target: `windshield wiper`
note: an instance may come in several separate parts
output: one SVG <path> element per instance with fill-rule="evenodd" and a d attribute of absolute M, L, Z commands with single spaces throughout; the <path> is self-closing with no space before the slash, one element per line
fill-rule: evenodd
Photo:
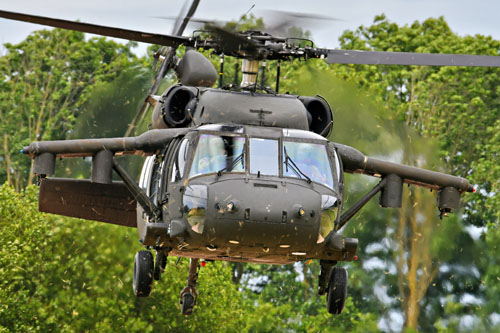
<path fill-rule="evenodd" d="M 241 162 L 243 170 L 244 168 L 244 161 L 245 151 L 243 150 L 241 154 L 236 157 L 231 163 L 230 165 L 218 171 L 217 172 L 217 176 L 219 176 L 220 177 L 224 171 L 232 171 L 236 165 L 240 162 Z"/>
<path fill-rule="evenodd" d="M 286 147 L 284 146 L 285 161 L 284 161 L 286 168 L 287 173 L 288 171 L 289 166 L 291 170 L 300 178 L 305 178 L 309 184 L 310 182 L 311 184 L 311 178 L 301 171 L 300 169 L 291 158 L 287 153 Z"/>

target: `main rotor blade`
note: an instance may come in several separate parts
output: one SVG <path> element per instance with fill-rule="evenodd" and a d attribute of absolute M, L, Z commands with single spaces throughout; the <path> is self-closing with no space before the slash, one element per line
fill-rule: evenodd
<path fill-rule="evenodd" d="M 317 27 L 330 23 L 324 21 L 344 21 L 340 19 L 329 16 L 300 12 L 298 12 L 279 10 L 262 9 L 257 11 L 263 19 L 265 26 L 264 31 L 274 36 L 291 37 L 293 38 L 298 37 L 303 37 L 302 31 L 313 30 Z"/>
<path fill-rule="evenodd" d="M 483 67 L 500 67 L 500 56 L 469 55 L 457 54 L 433 54 L 419 53 L 397 52 L 358 51 L 354 50 L 328 50 L 327 63 L 350 64 L 388 65 L 417 65 L 440 66 L 460 66 Z"/>
<path fill-rule="evenodd" d="M 246 38 L 233 32 L 227 30 L 221 27 L 215 25 L 207 24 L 207 28 L 214 34 L 219 37 L 219 43 L 218 47 L 226 54 L 242 52 L 248 55 L 253 54 L 257 49 L 256 42 L 251 39 Z"/>
<path fill-rule="evenodd" d="M 166 73 L 175 65 L 174 57 L 177 46 L 171 48 L 163 51 L 167 51 L 166 57 L 161 64 L 159 69 L 154 79 L 153 84 L 150 89 L 145 99 L 127 129 L 124 136 L 127 137 L 132 134 L 137 124 L 141 118 L 147 108 L 149 104 L 149 98 L 156 93 L 161 83 L 161 80 L 165 77 Z M 193 0 L 191 5 L 180 25 L 178 26 L 178 21 L 177 19 L 174 28 L 174 34 L 178 36 L 182 35 L 187 25 L 194 14 L 199 4 L 199 0 Z M 183 9 L 181 13 L 185 10 Z"/>
<path fill-rule="evenodd" d="M 183 14 L 184 12 L 185 14 L 186 10 L 188 3 L 189 2 L 185 1 L 179 13 L 175 18 L 174 24 L 172 28 L 171 33 L 173 35 L 177 35 L 176 33 L 178 29 L 180 26 Z"/>
<path fill-rule="evenodd" d="M 187 37 L 158 34 L 125 29 L 99 25 L 45 17 L 27 14 L 23 14 L 0 10 L 0 17 L 15 20 L 60 28 L 78 31 L 112 37 L 160 45 L 176 47 L 180 45 L 191 45 L 191 43 Z"/>
<path fill-rule="evenodd" d="M 193 2 L 191 5 L 182 22 L 175 33 L 175 35 L 179 36 L 182 35 L 187 25 L 191 19 L 195 12 L 199 4 L 200 0 L 193 0 Z"/>

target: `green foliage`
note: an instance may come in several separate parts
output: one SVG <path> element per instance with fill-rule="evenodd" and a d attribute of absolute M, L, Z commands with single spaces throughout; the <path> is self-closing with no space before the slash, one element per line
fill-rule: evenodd
<path fill-rule="evenodd" d="M 37 211 L 37 189 L 29 186 L 24 193 L 16 193 L 11 187 L 4 185 L 0 187 L 0 233 L 1 237 L 0 260 L 0 327 L 13 331 L 167 331 L 236 331 L 247 324 L 250 305 L 229 278 L 231 273 L 229 264 L 220 262 L 210 264 L 201 269 L 199 280 L 199 305 L 189 319 L 181 315 L 178 298 L 187 278 L 188 260 L 183 260 L 177 265 L 174 258 L 170 258 L 161 282 L 156 283 L 151 297 L 143 299 L 136 298 L 132 291 L 132 271 L 135 252 L 140 249 L 135 229 L 43 214 Z"/>
<path fill-rule="evenodd" d="M 135 65 L 124 69 L 117 77 L 110 81 L 96 83 L 89 97 L 88 101 L 84 104 L 73 128 L 68 131 L 67 139 L 92 138 L 115 137 L 123 136 L 128 126 L 142 103 L 151 83 L 151 71 L 141 65 Z M 81 178 L 90 178 L 90 159 L 81 159 L 69 158 L 56 162 L 56 177 Z M 121 164 L 131 175 L 138 175 L 144 159 L 138 156 L 133 155 L 120 157 Z M 136 132 L 141 133 L 147 129 L 145 123 L 150 124 L 150 114 Z M 120 179 L 114 174 L 115 180 Z"/>
<path fill-rule="evenodd" d="M 477 159 L 486 159 L 493 163 L 499 156 L 490 153 L 494 139 L 494 129 L 500 116 L 500 73 L 498 68 L 435 67 L 415 66 L 377 66 L 358 65 L 344 67 L 346 71 L 344 77 L 352 80 L 360 86 L 368 86 L 393 113 L 395 117 L 404 121 L 424 136 L 436 138 L 439 143 L 439 153 L 450 171 L 457 175 L 466 176 L 479 184 L 479 195 L 466 195 L 468 210 L 465 222 L 485 227 L 485 221 L 495 220 L 495 214 L 491 209 L 487 209 L 491 201 L 486 194 L 491 192 L 492 182 L 499 177 L 488 179 L 481 175 L 482 169 L 477 167 Z M 346 31 L 341 38 L 341 46 L 345 48 L 393 51 L 497 55 L 500 48 L 500 42 L 481 35 L 461 37 L 453 34 L 443 18 L 431 19 L 401 27 L 388 21 L 384 16 L 378 16 L 371 27 L 360 27 L 357 31 Z"/>
<path fill-rule="evenodd" d="M 346 265 L 349 271 L 349 298 L 342 316 L 333 317 L 325 311 L 325 297 L 316 296 L 318 263 L 277 266 L 245 265 L 239 288 L 230 282 L 232 265 L 225 263 L 210 264 L 199 273 L 199 305 L 190 319 L 180 316 L 178 297 L 187 275 L 187 262 L 169 259 L 167 271 L 149 299 L 135 299 L 131 290 L 133 256 L 139 247 L 135 230 L 97 223 L 41 214 L 36 211 L 36 190 L 30 187 L 20 194 L 3 185 L 0 192 L 0 330 L 22 331 L 43 330 L 72 331 L 237 331 L 377 331 L 379 321 L 389 322 L 389 313 L 402 313 L 408 286 L 402 277 L 407 269 L 397 270 L 398 259 L 416 256 L 406 248 L 402 255 L 396 251 L 398 241 L 412 239 L 409 227 L 397 234 L 398 213 L 380 209 L 374 200 L 362 210 L 344 231 L 346 236 L 359 238 L 360 261 Z M 434 197 L 424 194 L 421 205 L 420 218 L 432 221 L 432 229 L 425 234 L 429 267 L 438 269 L 424 296 L 418 303 L 421 309 L 418 329 L 425 331 L 458 331 L 469 329 L 460 326 L 463 318 L 472 319 L 471 330 L 495 330 L 490 316 L 498 312 L 500 276 L 498 257 L 500 206 L 500 97 L 498 68 L 437 68 L 406 66 L 329 65 L 321 61 L 282 61 L 280 92 L 308 95 L 322 94 L 330 101 L 335 117 L 335 127 L 330 139 L 354 146 L 365 153 L 393 159 L 407 158 L 407 162 L 464 176 L 478 184 L 478 193 L 466 196 L 465 223 L 456 218 L 439 221 L 434 215 Z M 19 189 L 28 181 L 26 159 L 15 157 L 16 149 L 34 140 L 65 138 L 70 131 L 78 136 L 120 136 L 127 117 L 107 117 L 109 113 L 133 115 L 150 72 L 129 65 L 140 62 L 130 52 L 130 45 L 121 46 L 102 39 L 84 40 L 82 34 L 56 30 L 33 33 L 23 44 L 7 46 L 8 54 L 0 59 L 0 109 L 2 132 L 0 181 L 7 180 Z M 479 35 L 463 37 L 456 36 L 441 17 L 400 27 L 379 15 L 372 25 L 345 32 L 340 40 L 342 48 L 412 52 L 498 54 L 500 42 Z M 375 183 L 366 178 L 348 176 L 347 207 Z M 224 84 L 241 81 L 235 69 L 236 60 L 226 58 Z M 239 30 L 262 27 L 264 22 L 251 16 L 242 18 L 233 28 Z M 474 240 L 464 229 L 464 224 L 484 227 L 487 233 Z M 267 62 L 267 84 L 275 82 L 275 63 Z M 466 295 L 473 295 L 479 303 L 461 302 Z M 124 123 L 116 127 L 107 125 L 109 120 Z M 405 196 L 415 197 L 416 191 L 406 191 Z M 218 69 L 218 58 L 211 59 Z"/>
<path fill-rule="evenodd" d="M 347 331 L 360 332 L 372 332 L 377 331 L 378 315 L 360 310 L 359 302 L 355 302 L 352 297 L 348 297 L 343 313 L 338 316 L 333 316 L 326 311 L 326 296 L 317 296 L 317 284 L 316 279 L 319 273 L 319 264 L 315 262 L 308 263 L 300 262 L 292 265 L 277 266 L 261 265 L 248 265 L 242 284 L 249 300 L 255 305 L 256 316 L 251 316 L 247 323 L 246 330 L 251 331 L 285 331 L 290 330 L 296 332 L 343 332 Z M 355 277 L 350 276 L 349 283 L 357 283 L 360 281 Z"/>
<path fill-rule="evenodd" d="M 499 100 L 497 95 L 498 69 L 472 68 L 434 68 L 411 66 L 326 65 L 322 62 L 308 62 L 306 66 L 296 61 L 282 65 L 282 91 L 306 95 L 322 94 L 330 101 L 335 117 L 335 125 L 331 139 L 351 145 L 370 155 L 384 155 L 388 158 L 400 157 L 403 151 L 410 158 L 407 163 L 464 176 L 479 184 L 479 194 L 466 196 L 465 224 L 497 225 L 499 210 L 498 136 Z M 427 200 L 429 208 L 420 213 L 434 221 L 429 247 L 434 269 L 441 267 L 421 303 L 422 310 L 420 322 L 423 330 L 436 329 L 432 325 L 439 317 L 469 315 L 476 308 L 472 303 L 462 307 L 453 314 L 444 311 L 441 299 L 449 294 L 454 294 L 453 302 L 459 302 L 464 295 L 474 295 L 482 300 L 484 288 L 478 273 L 491 275 L 490 286 L 499 274 L 478 260 L 477 253 L 494 253 L 480 250 L 489 245 L 472 239 L 457 219 L 437 220 L 429 209 L 434 209 L 434 200 L 431 195 Z M 381 269 L 357 269 L 355 264 L 349 271 L 360 279 L 351 284 L 349 294 L 370 300 L 360 304 L 362 309 L 374 313 L 378 307 L 398 309 L 405 300 L 401 299 L 397 276 L 391 274 L 395 244 L 399 237 L 395 232 L 394 218 L 371 203 L 361 211 L 344 233 L 359 238 L 361 264 L 375 258 L 385 263 Z M 391 51 L 484 54 L 497 54 L 500 43 L 484 36 L 460 37 L 452 33 L 443 18 L 429 19 L 423 22 L 401 27 L 381 16 L 376 18 L 373 25 L 345 32 L 341 39 L 342 48 Z M 348 177 L 348 201 L 359 197 L 373 181 Z M 386 296 L 397 301 L 389 303 L 377 301 L 375 294 L 367 297 L 366 285 L 387 285 Z M 424 137 L 420 138 L 410 128 Z"/>
<path fill-rule="evenodd" d="M 443 322 L 460 330 L 459 324 L 461 316 L 470 316 L 477 330 L 485 330 L 492 325 L 488 319 L 498 304 L 498 273 L 497 266 L 498 222 L 500 218 L 500 171 L 498 165 L 500 155 L 499 124 L 500 113 L 499 96 L 499 70 L 495 68 L 458 68 L 450 67 L 434 68 L 411 66 L 344 66 L 344 77 L 371 91 L 393 113 L 393 117 L 402 120 L 427 138 L 435 138 L 439 145 L 439 155 L 453 174 L 464 176 L 477 185 L 478 193 L 465 195 L 464 223 L 488 228 L 485 237 L 474 241 L 468 234 L 460 230 L 462 225 L 455 220 L 439 223 L 431 244 L 443 267 L 428 291 L 428 296 L 423 301 L 423 308 L 427 307 L 422 323 Z M 343 48 L 394 51 L 497 55 L 500 47 L 500 42 L 481 35 L 460 37 L 451 32 L 443 18 L 431 19 L 401 27 L 381 16 L 376 18 L 373 25 L 344 33 L 340 43 Z M 474 302 L 463 304 L 450 312 L 438 299 L 450 295 L 454 295 L 446 304 L 461 303 L 461 295 L 472 295 L 484 305 L 479 308 Z"/>
<path fill-rule="evenodd" d="M 10 187 L 3 185 L 0 189 L 0 245 L 0 259 L 0 297 L 2 301 L 0 305 L 0 327 L 7 328 L 13 331 L 28 331 L 35 326 L 38 320 L 38 310 L 42 304 L 32 297 L 37 291 L 37 287 L 40 283 L 39 275 L 41 271 L 34 264 L 41 261 L 47 246 L 47 236 L 49 232 L 50 220 L 42 221 L 41 216 L 33 202 L 36 198 L 36 189 L 28 188 L 24 194 L 17 193 Z"/>
<path fill-rule="evenodd" d="M 63 139 L 73 127 L 79 114 L 92 92 L 100 83 L 112 81 L 127 67 L 137 61 L 130 49 L 134 44 L 123 45 L 103 38 L 92 38 L 86 42 L 83 33 L 57 29 L 34 31 L 26 40 L 16 45 L 6 44 L 7 53 L 0 58 L 0 118 L 4 120 L 0 126 L 2 145 L 0 145 L 0 155 L 5 166 L 0 169 L 0 182 L 7 181 L 19 190 L 32 182 L 29 163 L 18 152 L 24 146 L 36 140 Z"/>
<path fill-rule="evenodd" d="M 189 263 L 185 258 L 177 264 L 175 258 L 169 258 L 167 269 L 160 282 L 156 282 L 150 298 L 136 298 L 132 291 L 132 278 L 133 256 L 141 247 L 137 241 L 136 230 L 112 225 L 44 214 L 37 211 L 37 187 L 28 187 L 24 193 L 17 193 L 11 186 L 3 185 L 0 189 L 0 232 L 2 246 L 0 250 L 0 329 L 11 331 L 180 331 L 242 331 L 264 332 L 280 330 L 338 332 L 347 330 L 363 332 L 376 330 L 376 315 L 363 313 L 356 308 L 352 299 L 348 299 L 344 314 L 334 318 L 326 312 L 324 297 L 313 296 L 304 298 L 304 284 L 288 276 L 285 281 L 273 279 L 283 297 L 269 301 L 274 295 L 268 291 L 259 295 L 239 291 L 231 281 L 231 266 L 224 262 L 210 263 L 200 271 L 198 289 L 199 303 L 191 317 L 181 316 L 178 302 L 179 292 L 184 287 Z M 257 266 L 262 269 L 283 270 L 278 266 Z"/>

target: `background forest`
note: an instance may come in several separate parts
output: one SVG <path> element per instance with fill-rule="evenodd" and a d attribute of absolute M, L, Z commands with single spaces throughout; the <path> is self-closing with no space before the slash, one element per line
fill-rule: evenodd
<path fill-rule="evenodd" d="M 133 43 L 123 45 L 101 38 L 85 39 L 82 33 L 54 29 L 37 31 L 17 45 L 5 44 L 6 51 L 0 58 L 0 165 L 0 261 L 0 331 L 279 331 L 337 332 L 350 331 L 500 331 L 500 208 L 500 69 L 402 66 L 328 65 L 322 61 L 294 61 L 282 65 L 281 91 L 304 95 L 320 94 L 329 101 L 334 112 L 334 128 L 329 139 L 356 147 L 366 154 L 408 164 L 447 172 L 467 178 L 477 186 L 477 193 L 465 195 L 462 212 L 439 221 L 434 193 L 413 187 L 405 189 L 402 209 L 379 209 L 375 199 L 361 211 L 344 232 L 346 236 L 359 238 L 358 261 L 344 265 L 349 271 L 349 296 L 343 315 L 333 317 L 327 313 L 324 298 L 317 296 L 318 263 L 271 266 L 214 262 L 201 269 L 199 283 L 200 303 L 190 318 L 180 315 L 178 295 L 187 277 L 187 260 L 169 259 L 166 273 L 147 299 L 136 299 L 132 291 L 133 256 L 141 248 L 134 229 L 39 213 L 30 160 L 17 152 L 32 141 L 72 138 L 122 136 L 151 84 L 152 75 L 150 59 L 137 57 L 133 52 Z M 341 49 L 499 55 L 500 42 L 481 35 L 461 37 L 454 34 L 442 18 L 400 26 L 379 15 L 372 25 L 345 32 L 340 39 Z M 56 170 L 59 176 L 88 177 L 90 161 L 65 161 Z M 346 178 L 348 204 L 360 197 L 373 180 L 360 176 Z M 235 27 L 263 26 L 263 21 L 244 16 Z M 225 79 L 229 83 L 234 77 L 233 62 L 227 61 Z M 136 174 L 142 160 L 131 158 L 127 167 Z M 268 85 L 274 82 L 274 64 L 268 63 Z M 147 128 L 149 119 L 147 114 L 135 134 Z M 165 87 L 175 78 L 167 76 Z"/>

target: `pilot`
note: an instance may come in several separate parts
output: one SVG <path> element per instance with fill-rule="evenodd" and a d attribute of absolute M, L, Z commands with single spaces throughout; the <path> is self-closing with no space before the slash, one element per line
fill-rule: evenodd
<path fill-rule="evenodd" d="M 204 174 L 209 173 L 211 172 L 210 161 L 210 155 L 205 153 L 204 156 L 199 158 L 197 167 L 198 173 L 199 174 Z"/>
<path fill-rule="evenodd" d="M 223 143 L 222 138 L 218 136 L 211 136 L 202 137 L 198 146 L 197 159 L 193 163 L 193 167 L 197 169 L 196 175 L 205 174 L 215 172 L 223 168 L 226 160 L 226 156 Z"/>
<path fill-rule="evenodd" d="M 326 238 L 329 233 L 334 229 L 337 212 L 336 208 L 331 208 L 323 210 L 321 214 L 320 227 L 320 231 L 318 237 L 317 243 L 322 243 Z"/>
<path fill-rule="evenodd" d="M 297 158 L 294 161 L 302 172 L 313 180 L 322 183 L 326 183 L 327 179 L 326 175 L 321 171 L 322 169 L 319 165 L 320 162 L 319 159 L 315 158 L 315 148 L 312 144 L 308 143 L 300 143 L 296 153 Z"/>
<path fill-rule="evenodd" d="M 193 231 L 194 231 L 200 234 L 203 233 L 205 217 L 205 208 L 201 207 L 203 208 L 194 208 L 188 209 L 187 216 L 188 223 L 189 223 Z"/>

